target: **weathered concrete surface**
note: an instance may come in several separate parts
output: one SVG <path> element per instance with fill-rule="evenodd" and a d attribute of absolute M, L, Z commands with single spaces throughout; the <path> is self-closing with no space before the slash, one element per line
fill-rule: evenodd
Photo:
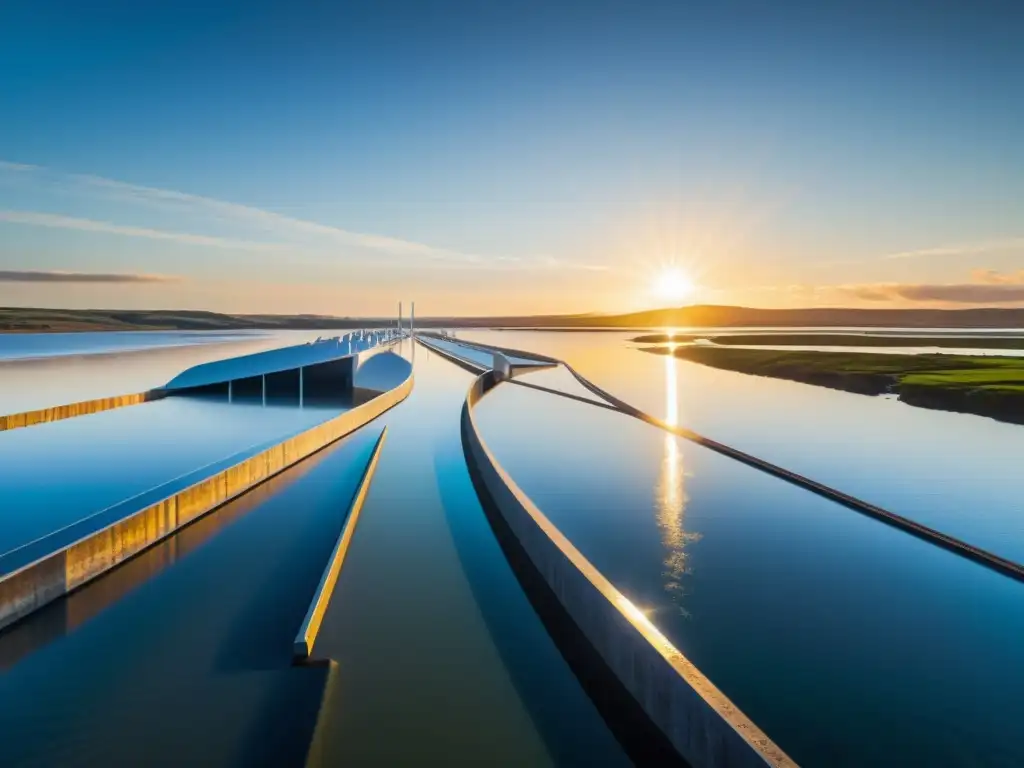
<path fill-rule="evenodd" d="M 310 657 L 325 613 L 350 544 L 375 471 L 387 432 L 386 426 L 375 445 L 351 504 L 340 534 L 330 556 L 318 586 L 293 644 L 293 653 L 296 659 L 306 659 Z"/>
<path fill-rule="evenodd" d="M 162 392 L 151 391 L 142 393 L 132 394 L 103 398 L 2 416 L 0 416 L 0 431 L 4 431 L 32 426 L 144 403 L 159 399 L 165 396 Z"/>
<path fill-rule="evenodd" d="M 554 594 L 615 675 L 681 755 L 693 768 L 775 766 L 795 766 L 794 762 L 760 730 L 677 649 L 654 626 L 639 609 L 614 588 L 529 499 L 500 466 L 479 435 L 473 415 L 475 404 L 499 382 L 493 371 L 480 375 L 468 393 L 462 416 L 464 450 L 494 504 Z"/>
<path fill-rule="evenodd" d="M 176 530 L 364 425 L 407 397 L 414 383 L 410 366 L 406 378 L 389 391 L 334 418 L 240 462 L 175 494 L 18 569 L 0 579 L 0 630 L 52 601 L 88 582 L 161 540 Z"/>

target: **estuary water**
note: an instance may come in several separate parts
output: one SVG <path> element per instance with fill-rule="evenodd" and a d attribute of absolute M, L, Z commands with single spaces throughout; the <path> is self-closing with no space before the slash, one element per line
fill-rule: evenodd
<path fill-rule="evenodd" d="M 123 332 L 31 333 L 0 334 L 0 360 L 18 360 L 79 355 L 105 354 L 159 348 L 178 347 L 225 343 L 257 339 L 270 334 L 262 331 L 218 331 L 200 332 L 178 331 L 127 331 Z"/>
<path fill-rule="evenodd" d="M 508 473 L 572 543 L 746 714 L 802 766 L 1015 766 L 1024 764 L 1024 748 L 1016 732 L 1024 710 L 1024 666 L 1020 662 L 1019 638 L 1024 630 L 1024 585 L 759 471 L 614 411 L 510 384 L 487 396 L 478 407 L 478 423 L 485 441 Z"/>
<path fill-rule="evenodd" d="M 736 373 L 642 351 L 630 342 L 636 333 L 590 333 L 467 331 L 460 338 L 542 353 L 566 360 L 585 376 L 622 399 L 650 413 L 891 510 L 1019 562 L 1024 562 L 1024 478 L 1020 471 L 1020 457 L 1024 455 L 1024 427 L 977 416 L 924 409 L 906 405 L 890 397 L 869 397 L 800 383 Z"/>
<path fill-rule="evenodd" d="M 221 508 L 0 635 L 0 729 L 5 765 L 124 765 L 630 765 L 630 760 L 545 628 L 503 554 L 477 498 L 461 450 L 459 415 L 472 376 L 445 359 L 405 341 L 398 350 L 414 362 L 416 385 L 408 399 L 348 437 Z M 385 424 L 390 430 L 313 655 L 330 665 L 291 666 L 291 643 L 331 551 L 374 442 Z M 223 425 L 229 406 L 220 402 L 221 414 L 206 414 Z"/>

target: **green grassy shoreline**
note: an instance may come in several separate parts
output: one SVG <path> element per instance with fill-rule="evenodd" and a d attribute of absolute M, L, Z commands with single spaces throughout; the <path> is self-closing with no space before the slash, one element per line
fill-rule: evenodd
<path fill-rule="evenodd" d="M 651 334 L 635 337 L 632 341 L 639 343 L 660 344 L 672 341 L 680 343 L 708 340 L 723 346 L 819 346 L 916 347 L 934 347 L 984 349 L 1024 349 L 1024 337 L 1000 336 L 977 334 L 973 337 L 846 334 L 805 334 L 797 333 L 775 334 Z"/>
<path fill-rule="evenodd" d="M 980 415 L 1011 423 L 1024 424 L 1024 358 L 933 354 L 915 355 L 764 350 L 695 345 L 677 347 L 659 346 L 643 349 L 656 354 L 673 354 L 677 357 L 721 369 L 796 381 L 867 395 L 895 393 L 902 402 L 921 407 Z"/>

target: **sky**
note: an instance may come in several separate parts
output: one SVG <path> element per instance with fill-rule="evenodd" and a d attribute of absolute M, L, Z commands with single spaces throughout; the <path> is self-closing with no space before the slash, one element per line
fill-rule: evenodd
<path fill-rule="evenodd" d="M 206 309 L 225 312 L 384 315 L 415 299 L 419 315 L 611 312 L 693 303 L 759 306 L 1024 306 L 1024 4 L 1016 2 L 699 3 L 589 0 L 585 2 L 302 2 L 298 0 L 157 3 L 8 0 L 0 6 L 0 306 Z"/>

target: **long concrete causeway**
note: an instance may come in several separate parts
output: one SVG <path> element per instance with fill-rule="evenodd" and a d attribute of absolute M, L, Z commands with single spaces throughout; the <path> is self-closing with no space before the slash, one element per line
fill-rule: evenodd
<path fill-rule="evenodd" d="M 240 403 L 329 404 L 322 419 L 278 439 L 215 462 L 171 483 L 72 522 L 0 555 L 0 718 L 6 764 L 153 764 L 173 753 L 176 764 L 485 764 L 503 756 L 511 764 L 750 766 L 793 766 L 797 764 L 588 559 L 503 468 L 481 432 L 476 407 L 500 387 L 523 386 L 632 417 L 814 493 L 1014 579 L 1024 580 L 1024 567 L 641 411 L 598 387 L 559 359 L 421 333 L 415 337 L 388 330 L 364 332 L 207 364 L 185 371 L 158 390 L 4 417 L 0 429 L 18 429 L 87 416 L 173 397 L 193 397 L 228 408 Z M 586 390 L 578 395 L 533 383 L 523 375 L 561 366 Z"/>

